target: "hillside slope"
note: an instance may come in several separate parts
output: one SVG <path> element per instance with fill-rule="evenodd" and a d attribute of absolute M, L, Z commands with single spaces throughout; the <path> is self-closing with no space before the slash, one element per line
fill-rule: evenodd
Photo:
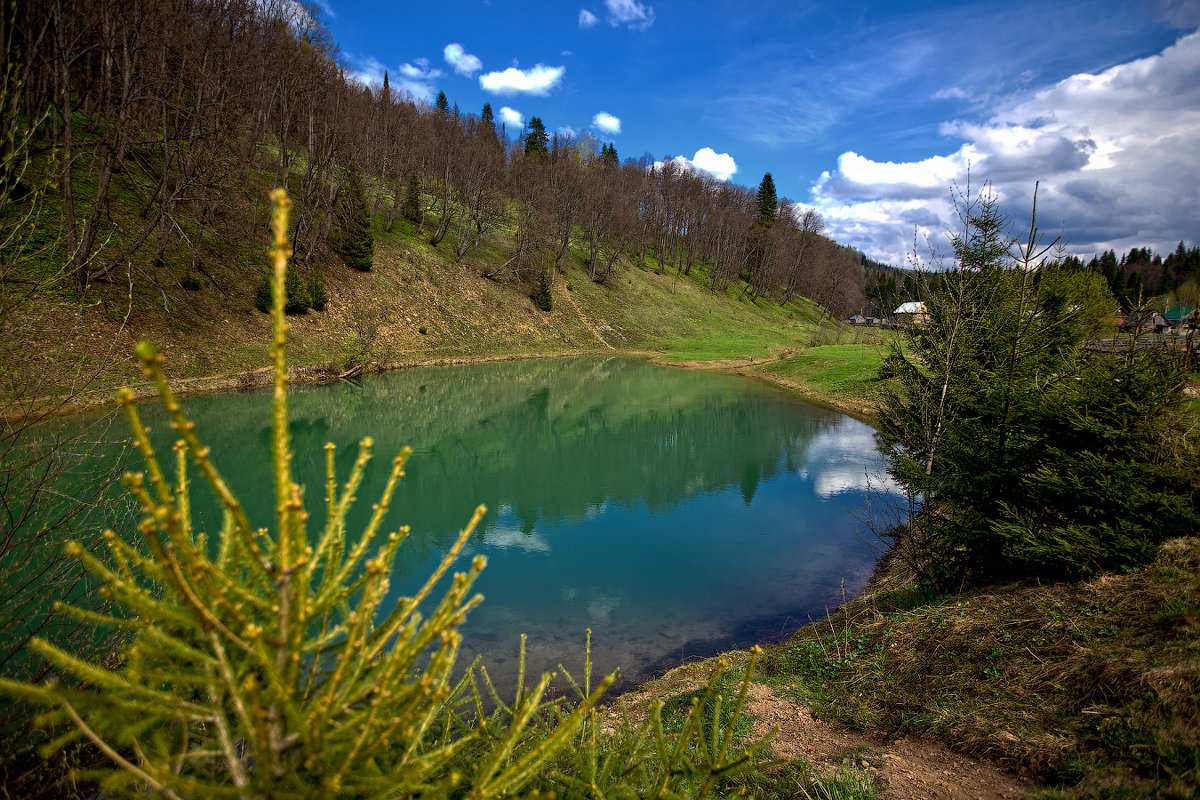
<path fill-rule="evenodd" d="M 403 219 L 389 235 L 377 220 L 374 264 L 370 273 L 351 270 L 327 253 L 323 273 L 330 301 L 324 309 L 291 316 L 291 359 L 300 378 L 332 377 L 362 363 L 383 369 L 418 364 L 615 351 L 658 355 L 668 360 L 753 364 L 805 347 L 862 338 L 827 319 L 818 331 L 819 308 L 801 298 L 782 306 L 768 300 L 738 300 L 738 292 L 714 293 L 707 289 L 700 270 L 689 276 L 626 264 L 605 283 L 592 283 L 578 258 L 552 276 L 552 311 L 540 311 L 529 298 L 530 284 L 481 277 L 504 254 L 502 238 L 478 256 L 456 264 L 450 247 L 434 248 Z M 86 385 L 71 405 L 105 403 L 117 386 L 145 387 L 131 349 L 142 338 L 157 342 L 166 359 L 168 372 L 187 391 L 229 390 L 255 385 L 266 377 L 254 373 L 267 367 L 268 316 L 254 309 L 254 288 L 261 269 L 247 264 L 248 256 L 212 253 L 196 288 L 187 290 L 166 280 L 94 284 L 83 303 L 67 292 L 42 292 L 24 305 L 20 325 L 11 326 L 7 344 L 15 367 L 9 391 L 36 385 L 41 398 L 61 396 Z"/>

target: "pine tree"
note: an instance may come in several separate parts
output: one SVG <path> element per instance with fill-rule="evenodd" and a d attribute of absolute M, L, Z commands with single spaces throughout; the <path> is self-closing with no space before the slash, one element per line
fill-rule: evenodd
<path fill-rule="evenodd" d="M 420 219 L 421 203 L 421 192 L 419 178 L 415 171 L 410 173 L 405 192 L 404 213 L 405 217 L 410 220 L 415 222 Z"/>
<path fill-rule="evenodd" d="M 389 83 L 388 73 L 385 69 L 381 92 L 381 96 L 385 104 L 390 104 L 392 99 Z"/>
<path fill-rule="evenodd" d="M 1183 369 L 1175 353 L 1133 347 L 1119 354 L 1084 347 L 1101 333 L 1113 302 L 1100 275 L 1040 263 L 1035 227 L 1023 246 L 1012 241 L 994 195 L 984 192 L 961 211 L 965 229 L 954 239 L 955 266 L 930 286 L 923 299 L 930 316 L 927 324 L 910 326 L 885 363 L 883 376 L 892 379 L 879 424 L 893 477 L 916 499 L 905 549 L 923 581 L 945 588 L 1028 577 L 1072 578 L 1146 562 L 1163 539 L 1195 529 L 1200 484 L 1162 454 L 1195 448 L 1171 430 L 1182 399 Z"/>
<path fill-rule="evenodd" d="M 289 265 L 286 272 L 285 281 L 285 293 L 286 297 L 285 314 L 301 314 L 307 311 L 312 305 L 308 285 L 300 277 L 294 265 Z"/>
<path fill-rule="evenodd" d="M 442 116 L 448 115 L 450 111 L 449 103 L 444 91 L 439 91 L 435 101 L 435 111 Z"/>
<path fill-rule="evenodd" d="M 619 159 L 614 143 L 608 143 L 602 146 L 600 157 L 601 163 L 607 167 L 616 167 L 619 163 Z"/>
<path fill-rule="evenodd" d="M 552 311 L 552 295 L 547 273 L 543 271 L 540 275 L 538 282 L 530 296 L 535 306 L 541 310 L 547 312 Z"/>
<path fill-rule="evenodd" d="M 530 118 L 528 125 L 528 131 L 525 137 L 525 155 L 535 154 L 542 155 L 548 155 L 548 136 L 543 121 L 537 116 Z"/>
<path fill-rule="evenodd" d="M 759 226 L 766 228 L 772 227 L 776 223 L 778 212 L 778 197 L 771 173 L 767 172 L 760 183 L 756 194 L 758 209 L 756 220 Z"/>
<path fill-rule="evenodd" d="M 493 110 L 489 103 L 485 103 L 482 109 L 480 117 L 480 135 L 486 141 L 496 145 L 500 145 L 495 127 Z"/>
<path fill-rule="evenodd" d="M 307 285 L 311 308 L 318 311 L 323 310 L 328 302 L 328 296 L 324 281 L 323 272 L 319 266 L 312 268 Z"/>
<path fill-rule="evenodd" d="M 313 300 L 313 283 L 311 279 L 307 283 L 300 279 L 294 265 L 288 265 L 285 277 L 285 314 L 301 314 L 314 307 L 318 308 L 323 307 L 327 299 L 324 293 L 323 281 L 318 284 L 321 292 L 321 306 L 316 306 Z M 269 314 L 272 308 L 272 290 L 269 276 L 264 276 L 256 288 L 255 299 L 255 308 L 261 312 Z"/>
<path fill-rule="evenodd" d="M 347 179 L 338 207 L 338 228 L 335 238 L 344 261 L 348 267 L 361 271 L 369 271 L 373 263 L 373 236 L 370 209 L 364 190 L 362 174 L 357 166 L 352 166 L 347 173 Z"/>

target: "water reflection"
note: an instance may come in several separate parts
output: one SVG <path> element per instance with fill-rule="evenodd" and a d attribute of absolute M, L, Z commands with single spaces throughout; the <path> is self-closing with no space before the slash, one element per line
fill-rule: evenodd
<path fill-rule="evenodd" d="M 848 510 L 860 505 L 869 474 L 880 472 L 872 429 L 842 415 L 805 404 L 746 379 L 654 367 L 634 360 L 593 358 L 515 362 L 401 371 L 360 383 L 298 389 L 291 395 L 295 469 L 315 512 L 324 488 L 324 443 L 337 443 L 339 476 L 348 474 L 360 437 L 373 435 L 379 460 L 364 482 L 350 530 L 360 530 L 386 479 L 386 461 L 406 443 L 415 449 L 386 524 L 388 529 L 412 526 L 392 583 L 397 597 L 415 590 L 479 502 L 491 509 L 470 547 L 490 558 L 478 587 L 487 599 L 465 625 L 464 654 L 483 651 L 493 677 L 514 671 L 519 634 L 527 633 L 532 671 L 564 663 L 574 672 L 581 662 L 585 629 L 591 626 L 598 670 L 621 666 L 627 678 L 643 678 L 656 665 L 781 633 L 861 588 L 874 561 Z M 258 482 L 270 472 L 268 395 L 249 394 L 191 399 L 185 403 L 229 482 L 241 495 L 253 523 L 267 525 L 273 516 L 271 495 Z M 195 510 L 207 520 L 220 520 L 216 504 L 198 499 Z M 164 444 L 170 441 L 165 424 L 156 424 Z"/>

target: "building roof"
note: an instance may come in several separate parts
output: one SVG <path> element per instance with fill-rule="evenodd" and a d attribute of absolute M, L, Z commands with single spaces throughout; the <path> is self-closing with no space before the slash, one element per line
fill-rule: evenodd
<path fill-rule="evenodd" d="M 928 313 L 924 302 L 914 301 L 910 301 L 902 304 L 892 312 L 895 314 L 909 314 Z"/>
<path fill-rule="evenodd" d="M 1188 318 L 1196 312 L 1196 306 L 1178 306 L 1165 312 L 1162 316 L 1169 321 L 1178 321 Z"/>

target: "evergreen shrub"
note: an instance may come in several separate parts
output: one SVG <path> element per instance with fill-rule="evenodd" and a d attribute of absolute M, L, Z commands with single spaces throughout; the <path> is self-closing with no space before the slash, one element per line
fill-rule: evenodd
<path fill-rule="evenodd" d="M 366 474 L 373 442 L 364 438 L 346 483 L 337 484 L 334 445 L 327 443 L 323 519 L 319 524 L 306 511 L 306 491 L 293 481 L 287 398 L 285 297 L 287 198 L 281 189 L 275 193 L 272 299 L 274 387 L 272 426 L 273 474 L 262 488 L 276 497 L 274 529 L 257 528 L 225 481 L 164 378 L 161 356 L 145 341 L 137 349 L 145 369 L 156 385 L 177 434 L 173 478 L 154 450 L 129 390 L 118 395 L 144 457 L 146 472 L 126 475 L 125 484 L 141 505 L 145 553 L 108 530 L 105 560 L 76 545 L 69 549 L 105 584 L 118 610 L 110 615 L 71 609 L 85 623 L 111 627 L 125 642 L 118 667 L 91 663 L 37 639 L 32 646 L 58 670 L 90 685 L 54 681 L 37 685 L 0 678 L 0 691 L 50 707 L 43 720 L 69 729 L 47 749 L 54 752 L 84 738 L 110 758 L 114 768 L 98 774 L 102 796 L 186 798 L 494 798 L 556 794 L 561 797 L 699 797 L 724 791 L 729 779 L 750 768 L 762 743 L 735 751 L 734 731 L 754 667 L 752 656 L 735 699 L 720 695 L 725 664 L 695 699 L 678 733 L 665 733 L 659 703 L 639 729 L 602 727 L 594 707 L 617 673 L 592 686 L 590 654 L 579 683 L 563 670 L 579 701 L 546 700 L 551 674 L 526 688 L 523 663 L 512 700 L 502 699 L 482 668 L 485 700 L 473 664 L 459 677 L 455 670 L 465 616 L 482 599 L 471 590 L 486 561 L 482 555 L 450 579 L 439 602 L 432 598 L 486 510 L 479 507 L 418 593 L 389 603 L 390 571 L 409 528 L 384 533 L 389 505 L 410 451 L 398 453 L 364 532 L 352 537 L 344 521 Z M 189 460 L 225 510 L 219 530 L 201 531 L 192 526 Z"/>
<path fill-rule="evenodd" d="M 915 501 L 904 551 L 924 582 L 947 589 L 1026 578 L 1075 578 L 1147 564 L 1165 539 L 1194 533 L 1200 522 L 1200 482 L 1195 471 L 1200 445 L 1181 413 L 1186 372 L 1180 354 L 1131 342 L 1119 348 L 1092 347 L 1116 305 L 1100 274 L 1067 267 L 1047 257 L 1033 228 L 1026 243 L 1015 243 L 994 194 L 986 191 L 961 209 L 964 228 L 954 241 L 955 267 L 932 277 L 924 299 L 929 321 L 909 326 L 884 363 L 882 377 L 890 379 L 879 423 L 891 473 Z"/>
<path fill-rule="evenodd" d="M 286 300 L 284 311 L 288 314 L 301 314 L 307 311 L 311 306 L 311 299 L 308 284 L 300 278 L 294 265 L 289 265 L 286 270 L 285 283 Z"/>
<path fill-rule="evenodd" d="M 285 305 L 284 310 L 286 314 L 300 314 L 314 307 L 310 293 L 311 282 L 305 282 L 298 276 L 294 267 L 288 266 L 285 279 Z M 256 288 L 255 301 L 255 308 L 264 313 L 271 313 L 273 300 L 271 279 L 265 275 Z M 323 293 L 323 282 L 320 287 Z"/>
<path fill-rule="evenodd" d="M 547 312 L 552 311 L 552 299 L 551 288 L 546 273 L 543 272 L 540 277 L 530 296 L 535 306 L 541 310 Z"/>
<path fill-rule="evenodd" d="M 318 311 L 323 310 L 326 306 L 328 302 L 328 296 L 324 282 L 323 273 L 320 267 L 314 267 L 309 277 L 307 285 L 311 308 Z"/>
<path fill-rule="evenodd" d="M 406 218 L 415 222 L 419 220 L 420 216 L 421 191 L 417 174 L 414 172 L 409 176 L 404 197 L 403 213 Z"/>
<path fill-rule="evenodd" d="M 360 271 L 369 271 L 373 263 L 374 244 L 371 214 L 364 187 L 361 171 L 356 167 L 348 169 L 346 185 L 343 190 L 338 206 L 338 226 L 334 237 L 344 261 L 348 267 Z"/>

